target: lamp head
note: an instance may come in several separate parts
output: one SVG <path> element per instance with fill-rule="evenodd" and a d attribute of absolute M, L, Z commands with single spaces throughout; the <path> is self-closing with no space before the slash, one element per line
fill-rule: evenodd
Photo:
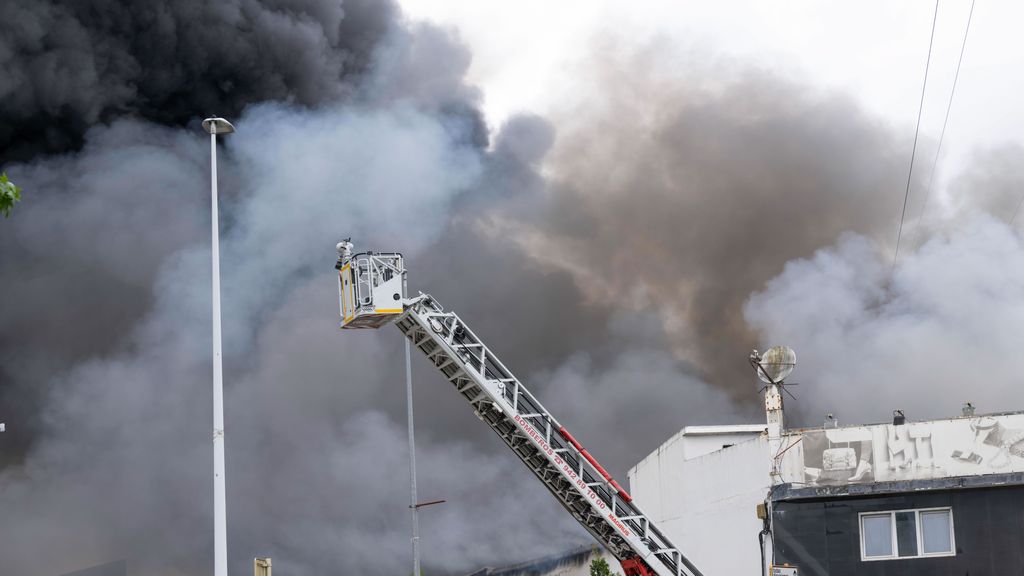
<path fill-rule="evenodd" d="M 235 130 L 234 126 L 227 120 L 219 117 L 213 117 L 203 120 L 202 124 L 203 128 L 207 133 L 219 135 L 233 133 Z"/>

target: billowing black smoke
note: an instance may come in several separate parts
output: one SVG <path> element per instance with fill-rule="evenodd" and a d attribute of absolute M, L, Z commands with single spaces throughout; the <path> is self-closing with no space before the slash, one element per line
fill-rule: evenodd
<path fill-rule="evenodd" d="M 78 149 L 88 128 L 127 114 L 167 125 L 186 125 L 202 113 L 236 117 L 248 104 L 270 100 L 311 106 L 343 98 L 369 69 L 374 51 L 396 21 L 397 9 L 391 0 L 301 1 L 277 0 L 186 1 L 155 4 L 144 1 L 89 0 L 69 2 L 50 1 L 4 2 L 0 9 L 5 32 L 0 40 L 0 69 L 4 70 L 0 101 L 4 121 L 0 126 L 0 162 L 29 159 L 38 154 Z"/>

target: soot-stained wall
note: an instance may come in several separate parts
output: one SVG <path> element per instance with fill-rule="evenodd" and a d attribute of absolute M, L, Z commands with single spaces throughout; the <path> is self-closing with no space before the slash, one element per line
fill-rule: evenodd
<path fill-rule="evenodd" d="M 788 563 L 797 566 L 801 576 L 976 576 L 1022 574 L 1024 570 L 1024 485 L 938 491 L 916 492 L 871 496 L 787 501 L 775 501 L 773 510 L 774 560 L 776 564 Z M 952 507 L 956 556 L 866 561 L 861 560 L 858 514 L 864 512 L 927 508 Z"/>

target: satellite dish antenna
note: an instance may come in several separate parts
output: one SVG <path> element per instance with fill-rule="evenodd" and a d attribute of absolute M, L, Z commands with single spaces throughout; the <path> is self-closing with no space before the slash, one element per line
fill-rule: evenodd
<path fill-rule="evenodd" d="M 760 355 L 754 354 L 751 359 L 760 380 L 767 384 L 782 384 L 786 377 L 790 375 L 796 366 L 796 354 L 791 348 L 784 346 L 775 346 Z"/>

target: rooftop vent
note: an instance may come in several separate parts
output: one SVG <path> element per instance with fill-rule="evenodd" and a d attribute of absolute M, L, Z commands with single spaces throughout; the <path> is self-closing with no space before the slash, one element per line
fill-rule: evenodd
<path fill-rule="evenodd" d="M 893 410 L 893 426 L 900 426 L 905 424 L 906 419 L 903 411 L 899 409 Z"/>

